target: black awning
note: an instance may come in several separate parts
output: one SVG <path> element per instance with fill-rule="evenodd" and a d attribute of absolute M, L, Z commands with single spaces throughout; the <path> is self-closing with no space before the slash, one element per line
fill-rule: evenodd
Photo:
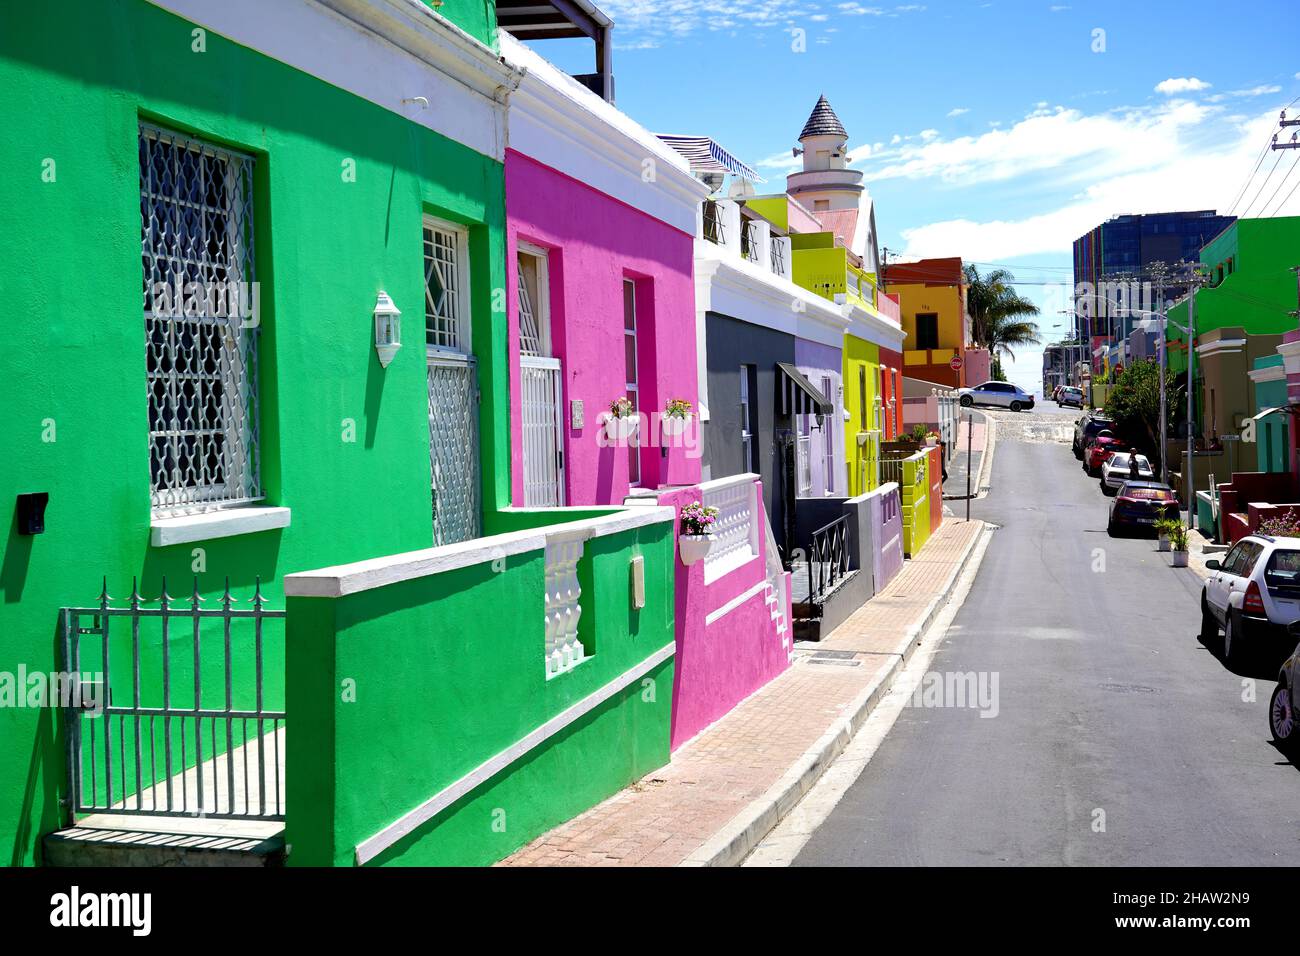
<path fill-rule="evenodd" d="M 828 416 L 833 413 L 833 403 L 818 389 L 793 365 L 778 362 L 777 366 L 785 380 L 780 393 L 783 399 L 781 406 L 783 412 L 787 410 L 792 414 L 814 414 Z"/>

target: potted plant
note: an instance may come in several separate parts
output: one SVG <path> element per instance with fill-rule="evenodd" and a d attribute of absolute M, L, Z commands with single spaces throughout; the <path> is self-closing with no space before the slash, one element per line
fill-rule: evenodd
<path fill-rule="evenodd" d="M 606 434 L 609 439 L 616 441 L 626 440 L 636 432 L 639 423 L 634 406 L 630 398 L 623 396 L 611 402 L 608 413 L 605 418 L 604 425 Z"/>
<path fill-rule="evenodd" d="M 1188 530 L 1181 520 L 1174 520 L 1169 530 L 1169 536 L 1172 553 L 1172 567 L 1188 567 Z"/>
<path fill-rule="evenodd" d="M 712 532 L 717 518 L 718 509 L 696 500 L 683 508 L 680 513 L 679 544 L 681 559 L 684 565 L 689 566 L 704 557 L 710 551 L 713 540 Z"/>
<path fill-rule="evenodd" d="M 928 430 L 924 424 L 917 424 L 906 434 L 905 439 L 918 446 L 924 444 Z"/>
<path fill-rule="evenodd" d="M 661 423 L 661 429 L 664 435 L 671 436 L 678 436 L 684 433 L 688 426 L 692 411 L 692 404 L 684 399 L 674 398 L 667 403 Z"/>
<path fill-rule="evenodd" d="M 1158 536 L 1158 551 L 1165 552 L 1170 551 L 1170 538 L 1172 527 L 1179 522 L 1174 519 L 1163 517 L 1154 522 L 1153 526 Z"/>
<path fill-rule="evenodd" d="M 936 445 L 940 437 L 937 431 L 930 430 L 925 433 L 924 440 L 927 447 L 932 447 Z"/>

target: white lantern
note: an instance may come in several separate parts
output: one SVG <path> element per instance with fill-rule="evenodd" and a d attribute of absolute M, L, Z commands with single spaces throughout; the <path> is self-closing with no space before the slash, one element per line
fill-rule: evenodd
<path fill-rule="evenodd" d="M 401 346 L 400 335 L 400 312 L 386 292 L 380 290 L 374 310 L 374 342 L 379 361 L 382 367 L 386 368 L 391 362 Z"/>

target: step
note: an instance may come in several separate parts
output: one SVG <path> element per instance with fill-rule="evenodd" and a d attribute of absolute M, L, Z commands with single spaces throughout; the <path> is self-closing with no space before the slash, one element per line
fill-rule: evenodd
<path fill-rule="evenodd" d="M 101 813 L 87 816 L 72 826 L 46 835 L 43 840 L 44 865 L 54 867 L 112 866 L 184 867 L 271 867 L 283 865 L 285 854 L 283 821 L 254 821 L 205 818 Z"/>

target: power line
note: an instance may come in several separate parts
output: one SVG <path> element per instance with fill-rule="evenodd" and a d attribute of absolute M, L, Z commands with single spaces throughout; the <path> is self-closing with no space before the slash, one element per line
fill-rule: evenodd
<path fill-rule="evenodd" d="M 1279 152 L 1273 166 L 1261 185 L 1255 196 L 1243 211 L 1240 218 L 1246 218 L 1254 204 L 1268 184 L 1281 161 L 1282 153 Z"/>
<path fill-rule="evenodd" d="M 1254 168 L 1243 183 L 1236 197 L 1227 209 L 1230 216 L 1249 186 L 1260 166 L 1265 156 L 1269 151 L 1273 139 L 1270 139 L 1264 146 L 1260 153 Z"/>
<path fill-rule="evenodd" d="M 1274 192 L 1265 203 L 1261 206 L 1260 215 L 1264 217 L 1267 208 L 1280 191 L 1300 163 L 1300 152 L 1298 152 L 1296 158 L 1276 188 Z M 1280 205 L 1274 209 L 1274 215 L 1280 209 Z"/>

